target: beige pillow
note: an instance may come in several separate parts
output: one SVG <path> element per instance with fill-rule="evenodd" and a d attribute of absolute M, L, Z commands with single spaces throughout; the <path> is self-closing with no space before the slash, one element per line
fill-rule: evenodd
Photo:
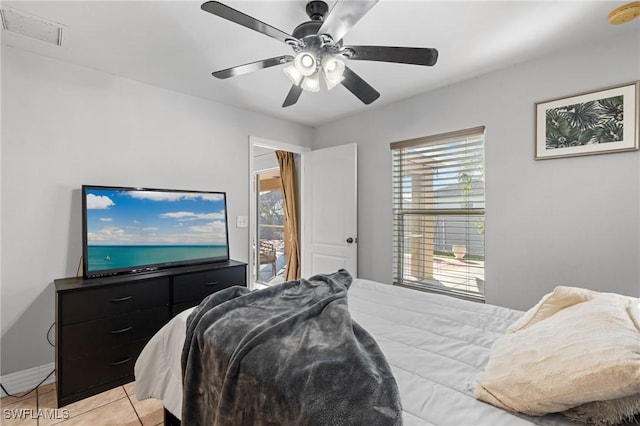
<path fill-rule="evenodd" d="M 640 330 L 640 298 L 631 301 L 630 305 L 628 309 L 629 314 L 637 329 Z"/>
<path fill-rule="evenodd" d="M 564 411 L 588 402 L 610 400 L 640 393 L 640 334 L 628 312 L 632 298 L 608 294 L 590 294 L 579 289 L 564 288 L 558 292 L 559 296 L 547 295 L 542 302 L 515 330 L 500 337 L 491 349 L 490 359 L 485 370 L 476 383 L 475 395 L 479 399 L 508 410 L 537 415 Z M 566 303 L 562 300 L 569 300 L 577 303 Z"/>
<path fill-rule="evenodd" d="M 508 328 L 507 332 L 514 332 L 530 326 L 537 322 L 549 317 L 561 310 L 570 306 L 598 297 L 607 297 L 618 298 L 627 301 L 634 300 L 630 297 L 624 296 L 614 293 L 604 293 L 578 287 L 562 286 L 558 286 L 552 292 L 545 295 L 534 307 L 530 309 L 517 321 Z"/>

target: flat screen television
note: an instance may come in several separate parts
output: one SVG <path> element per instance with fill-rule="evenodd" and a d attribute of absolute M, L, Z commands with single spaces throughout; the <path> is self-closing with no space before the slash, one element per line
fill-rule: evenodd
<path fill-rule="evenodd" d="M 91 278 L 131 273 L 142 273 L 164 268 L 229 260 L 228 227 L 226 193 L 219 192 L 118 187 L 82 185 L 83 244 L 83 277 Z"/>

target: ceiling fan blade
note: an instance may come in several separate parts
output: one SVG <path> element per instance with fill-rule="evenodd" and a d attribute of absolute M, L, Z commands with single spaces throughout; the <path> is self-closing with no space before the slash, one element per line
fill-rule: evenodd
<path fill-rule="evenodd" d="M 267 68 L 279 65 L 293 61 L 293 57 L 289 55 L 285 55 L 245 64 L 218 71 L 212 73 L 213 76 L 220 79 L 224 79 L 239 75 L 241 75 Z"/>
<path fill-rule="evenodd" d="M 286 97 L 284 102 L 282 106 L 284 108 L 293 105 L 297 102 L 303 91 L 302 87 L 298 85 L 292 85 L 292 86 Z"/>
<path fill-rule="evenodd" d="M 352 60 L 358 60 L 377 61 L 432 66 L 437 62 L 438 56 L 438 50 L 431 48 L 397 47 L 381 46 L 344 46 L 345 57 Z"/>
<path fill-rule="evenodd" d="M 289 40 L 295 40 L 292 36 L 282 31 L 241 12 L 216 1 L 207 1 L 201 5 L 201 9 L 205 11 L 263 34 L 286 43 Z"/>
<path fill-rule="evenodd" d="M 367 83 L 353 71 L 349 67 L 345 67 L 344 74 L 343 73 L 344 78 L 341 83 L 345 87 L 353 94 L 360 99 L 363 103 L 368 105 L 378 99 L 380 95 L 374 88 Z"/>
<path fill-rule="evenodd" d="M 326 34 L 331 35 L 335 43 L 340 41 L 351 29 L 379 0 L 338 0 L 324 21 L 317 34 Z"/>

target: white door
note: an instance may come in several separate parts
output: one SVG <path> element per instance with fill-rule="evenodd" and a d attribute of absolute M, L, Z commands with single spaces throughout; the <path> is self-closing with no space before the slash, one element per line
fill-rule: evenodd
<path fill-rule="evenodd" d="M 353 277 L 357 277 L 357 144 L 348 144 L 335 147 L 306 152 L 302 154 L 301 211 L 302 224 L 301 247 L 301 273 L 304 278 L 320 273 L 331 273 L 343 268 L 349 271 Z"/>

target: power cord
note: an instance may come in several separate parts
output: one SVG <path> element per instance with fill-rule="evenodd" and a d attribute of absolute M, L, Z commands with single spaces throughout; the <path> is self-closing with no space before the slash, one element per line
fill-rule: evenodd
<path fill-rule="evenodd" d="M 0 382 L 0 387 L 7 396 L 17 398 L 21 398 L 31 393 L 41 386 L 54 372 L 55 374 L 55 368 L 38 384 L 35 387 L 21 395 L 14 395 L 8 392 Z M 49 328 L 46 334 L 46 338 L 49 344 L 53 347 L 56 345 L 51 341 L 49 336 L 55 324 L 55 321 Z"/>
<path fill-rule="evenodd" d="M 46 338 L 49 344 L 53 347 L 55 347 L 55 345 L 51 340 L 49 336 L 55 324 L 55 321 L 49 328 L 46 335 Z"/>
<path fill-rule="evenodd" d="M 14 395 L 8 392 L 0 382 L 0 387 L 4 393 L 8 396 L 16 398 L 21 398 L 33 392 L 34 391 L 44 383 L 55 371 L 55 369 L 54 369 L 37 385 L 33 388 L 25 393 L 21 395 Z"/>

